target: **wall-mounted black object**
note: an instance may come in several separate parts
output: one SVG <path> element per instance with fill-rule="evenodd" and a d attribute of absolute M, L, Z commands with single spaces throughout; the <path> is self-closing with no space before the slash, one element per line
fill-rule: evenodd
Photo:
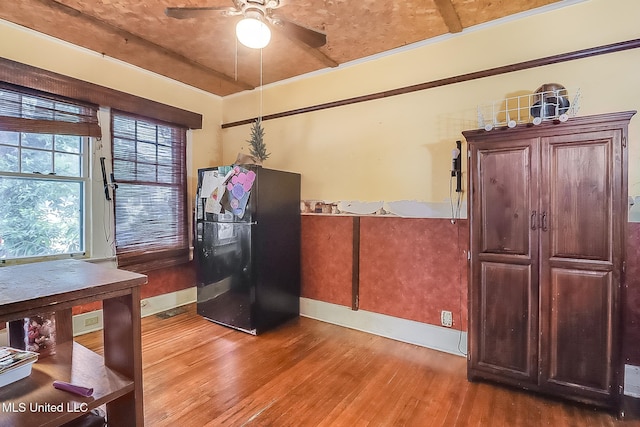
<path fill-rule="evenodd" d="M 107 179 L 107 177 L 105 167 L 105 157 L 100 157 L 100 161 L 102 174 L 104 189 L 106 200 L 110 201 L 111 199 L 108 188 L 109 186 Z"/>
<path fill-rule="evenodd" d="M 100 157 L 101 168 L 104 188 L 105 196 L 107 201 L 110 201 L 111 199 L 109 192 L 109 186 L 111 186 L 113 190 L 117 189 L 118 187 L 115 180 L 114 173 L 110 173 L 111 184 L 108 183 L 105 165 L 105 157 Z"/>
<path fill-rule="evenodd" d="M 456 177 L 456 192 L 462 192 L 462 181 L 461 158 L 461 141 L 456 141 L 456 148 L 452 152 L 452 164 L 451 177 Z"/>

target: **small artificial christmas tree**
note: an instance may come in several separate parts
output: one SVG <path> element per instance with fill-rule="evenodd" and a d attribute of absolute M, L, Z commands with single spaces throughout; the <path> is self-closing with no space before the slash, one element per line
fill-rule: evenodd
<path fill-rule="evenodd" d="M 269 157 L 271 153 L 267 153 L 266 148 L 264 141 L 264 130 L 261 125 L 261 118 L 259 118 L 252 124 L 251 131 L 251 138 L 247 141 L 251 146 L 250 153 L 255 159 L 261 163 Z"/>

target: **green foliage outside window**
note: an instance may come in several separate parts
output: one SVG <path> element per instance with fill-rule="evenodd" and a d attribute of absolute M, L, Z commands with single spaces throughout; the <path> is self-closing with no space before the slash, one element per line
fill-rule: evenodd
<path fill-rule="evenodd" d="M 17 258 L 82 252 L 84 244 L 82 231 L 83 219 L 82 144 L 83 137 L 9 132 L 0 132 L 0 258 Z"/>

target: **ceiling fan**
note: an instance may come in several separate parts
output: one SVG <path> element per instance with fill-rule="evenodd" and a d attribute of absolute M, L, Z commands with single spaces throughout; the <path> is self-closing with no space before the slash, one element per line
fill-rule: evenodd
<path fill-rule="evenodd" d="M 232 0 L 234 7 L 169 7 L 165 9 L 165 14 L 170 17 L 180 19 L 196 18 L 211 13 L 220 14 L 224 16 L 241 16 L 246 19 L 261 21 L 266 27 L 275 29 L 288 38 L 302 43 L 312 48 L 318 48 L 326 44 L 326 34 L 312 29 L 307 28 L 288 20 L 281 16 L 273 12 L 282 5 L 280 0 Z"/>

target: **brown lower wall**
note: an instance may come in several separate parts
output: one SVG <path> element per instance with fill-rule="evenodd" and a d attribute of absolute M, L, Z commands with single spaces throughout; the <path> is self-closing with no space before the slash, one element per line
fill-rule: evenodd
<path fill-rule="evenodd" d="M 453 312 L 453 329 L 466 330 L 467 316 L 467 278 L 468 220 L 459 220 L 453 225 L 449 219 L 379 217 L 362 217 L 360 232 L 360 309 L 435 325 L 441 325 L 440 317 L 442 309 Z"/>
<path fill-rule="evenodd" d="M 301 229 L 301 296 L 311 299 L 351 307 L 352 301 L 352 286 L 353 234 L 353 217 L 343 216 L 339 217 L 317 216 L 309 216 L 303 215 Z"/>
<path fill-rule="evenodd" d="M 460 220 L 453 224 L 447 219 L 415 219 L 370 216 L 360 218 L 359 293 L 360 309 L 440 326 L 440 310 L 452 311 L 455 329 L 467 331 L 467 289 L 468 281 L 466 253 L 468 249 L 469 229 L 468 220 Z M 350 307 L 352 298 L 353 217 L 304 215 L 302 219 L 302 296 L 308 298 Z M 625 317 L 623 333 L 625 363 L 640 366 L 640 300 L 640 223 L 629 223 L 624 307 Z"/>
<path fill-rule="evenodd" d="M 440 310 L 452 311 L 455 329 L 466 330 L 467 271 L 468 221 L 460 220 L 453 225 L 449 219 L 407 219 L 395 217 L 360 217 L 358 298 L 360 309 L 421 322 L 440 325 Z M 348 216 L 324 216 L 304 215 L 302 219 L 302 297 L 351 307 L 352 297 L 353 225 L 356 217 Z"/>
<path fill-rule="evenodd" d="M 155 270 L 145 273 L 148 277 L 148 283 L 141 287 L 141 299 L 148 298 L 189 288 L 196 286 L 196 272 L 192 261 L 178 266 L 162 269 Z M 101 309 L 103 304 L 99 301 L 79 306 L 73 308 L 73 315 Z"/>

